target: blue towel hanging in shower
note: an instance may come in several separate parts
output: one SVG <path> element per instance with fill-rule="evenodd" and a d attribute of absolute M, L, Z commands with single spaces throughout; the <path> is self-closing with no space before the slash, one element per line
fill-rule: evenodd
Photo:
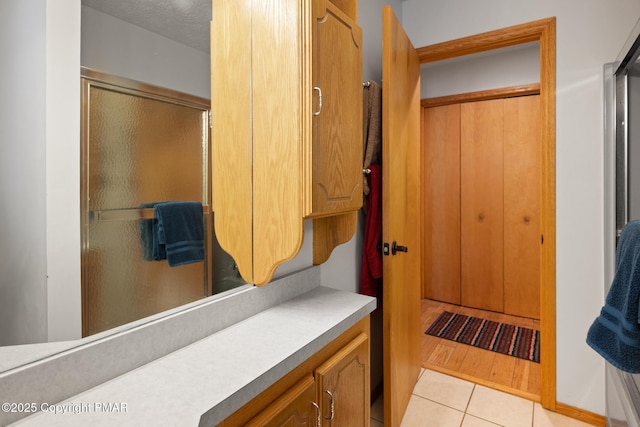
<path fill-rule="evenodd" d="M 588 332 L 587 343 L 615 367 L 631 373 L 640 373 L 640 221 L 636 220 L 628 223 L 623 229 L 618 246 L 616 257 L 616 272 L 604 306 L 599 316 L 593 323 Z"/>
<path fill-rule="evenodd" d="M 154 260 L 164 249 L 169 266 L 173 267 L 203 261 L 204 257 L 204 241 L 203 208 L 201 202 L 162 202 L 154 205 L 154 246 L 159 245 L 154 250 Z"/>

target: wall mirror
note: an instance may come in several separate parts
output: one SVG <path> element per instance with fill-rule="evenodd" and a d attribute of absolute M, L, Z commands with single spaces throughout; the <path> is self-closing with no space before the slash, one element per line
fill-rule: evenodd
<path fill-rule="evenodd" d="M 77 8 L 82 8 L 82 36 L 80 41 L 82 49 L 81 65 L 104 70 L 105 72 L 202 98 L 209 98 L 209 28 L 211 4 L 210 0 L 185 1 L 162 1 L 148 0 L 142 1 L 122 0 L 110 2 L 83 0 Z M 46 356 L 78 345 L 165 315 L 161 313 L 148 317 L 151 313 L 143 313 L 143 319 L 132 323 L 113 324 L 115 329 L 104 328 L 98 333 L 78 341 L 39 343 L 28 344 L 30 353 L 24 357 L 24 347 L 9 341 L 0 343 L 0 371 L 34 361 Z M 244 281 L 228 279 L 234 275 L 233 264 L 226 260 L 223 273 L 209 269 L 208 274 L 212 281 L 218 273 L 228 276 L 219 278 L 228 282 L 220 287 L 213 286 L 209 283 L 203 285 L 200 301 L 204 301 L 207 296 L 217 292 L 233 292 L 230 288 L 242 289 Z M 145 64 L 140 61 L 171 51 L 174 57 L 162 59 L 173 63 L 173 67 L 162 67 L 152 62 Z M 210 257 L 224 257 L 224 253 L 209 240 Z M 134 34 L 138 39 L 122 43 L 127 34 Z M 167 45 L 156 50 L 150 49 L 145 50 L 145 46 L 155 46 L 163 43 Z M 182 308 L 178 307 L 168 311 L 174 313 Z M 80 83 L 80 70 L 77 70 L 78 83 Z M 46 312 L 40 317 L 46 322 Z M 194 73 L 205 77 L 193 78 Z M 109 268 L 113 273 L 117 268 Z M 193 58 L 193 64 L 187 64 Z M 171 81 L 177 81 L 173 87 Z M 191 302 L 187 306 L 199 303 Z"/>

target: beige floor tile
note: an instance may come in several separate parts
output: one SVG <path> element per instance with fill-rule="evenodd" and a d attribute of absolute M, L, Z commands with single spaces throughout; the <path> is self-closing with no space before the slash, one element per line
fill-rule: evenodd
<path fill-rule="evenodd" d="M 414 395 L 413 395 L 410 400 L 402 422 L 400 427 L 460 427 L 464 413 L 451 408 Z"/>
<path fill-rule="evenodd" d="M 374 403 L 371 407 L 371 411 L 370 414 L 371 418 L 381 422 L 384 422 L 384 400 L 382 394 Z"/>
<path fill-rule="evenodd" d="M 370 423 L 370 427 L 384 427 L 384 426 L 383 422 L 379 421 L 375 419 L 371 418 Z"/>
<path fill-rule="evenodd" d="M 533 427 L 590 427 L 589 424 L 546 410 L 538 403 L 534 403 Z"/>
<path fill-rule="evenodd" d="M 533 415 L 533 402 L 502 392 L 485 387 L 476 385 L 472 394 L 467 410 L 468 413 L 482 419 L 507 427 L 531 427 Z"/>
<path fill-rule="evenodd" d="M 500 427 L 500 424 L 495 424 L 490 422 L 473 416 L 468 414 L 465 414 L 461 427 Z"/>
<path fill-rule="evenodd" d="M 464 412 L 468 404 L 474 387 L 473 383 L 427 369 L 416 385 L 413 393 L 419 396 Z"/>

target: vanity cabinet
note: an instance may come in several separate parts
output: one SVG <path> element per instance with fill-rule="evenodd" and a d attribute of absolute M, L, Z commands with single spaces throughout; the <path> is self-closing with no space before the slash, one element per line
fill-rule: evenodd
<path fill-rule="evenodd" d="M 243 278 L 249 283 L 263 285 L 269 281 L 278 265 L 294 257 L 302 246 L 304 218 L 314 219 L 314 264 L 324 262 L 335 246 L 350 239 L 356 229 L 358 209 L 362 206 L 362 31 L 357 25 L 357 0 L 257 0 L 239 3 L 233 0 L 213 0 L 211 29 L 212 193 L 216 237 L 223 249 L 233 257 Z"/>
<path fill-rule="evenodd" d="M 368 426 L 370 421 L 370 363 L 369 318 L 368 316 L 305 361 L 295 369 L 222 422 L 219 427 L 241 426 L 276 426 L 291 425 L 336 427 L 341 426 L 355 427 Z"/>

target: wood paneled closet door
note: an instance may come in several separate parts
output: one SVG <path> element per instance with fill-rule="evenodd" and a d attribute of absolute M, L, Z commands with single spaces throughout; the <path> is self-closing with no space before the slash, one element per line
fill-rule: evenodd
<path fill-rule="evenodd" d="M 504 231 L 504 312 L 508 314 L 539 319 L 540 315 L 540 247 L 541 243 L 540 218 L 540 162 L 539 95 L 505 99 L 504 118 Z"/>
<path fill-rule="evenodd" d="M 504 231 L 503 202 L 503 180 L 504 100 L 494 100 L 466 103 L 461 105 L 461 154 L 460 158 L 461 178 L 461 305 L 503 312 Z"/>
<path fill-rule="evenodd" d="M 460 305 L 538 319 L 540 315 L 540 190 L 539 95 L 526 96 L 433 107 L 423 109 L 422 147 L 424 186 L 423 208 L 425 260 L 423 297 Z"/>
<path fill-rule="evenodd" d="M 423 273 L 424 297 L 459 305 L 461 301 L 460 288 L 460 103 L 423 109 L 422 149 L 423 163 L 423 180 L 425 187 L 423 213 L 424 228 L 423 243 L 425 260 Z"/>

